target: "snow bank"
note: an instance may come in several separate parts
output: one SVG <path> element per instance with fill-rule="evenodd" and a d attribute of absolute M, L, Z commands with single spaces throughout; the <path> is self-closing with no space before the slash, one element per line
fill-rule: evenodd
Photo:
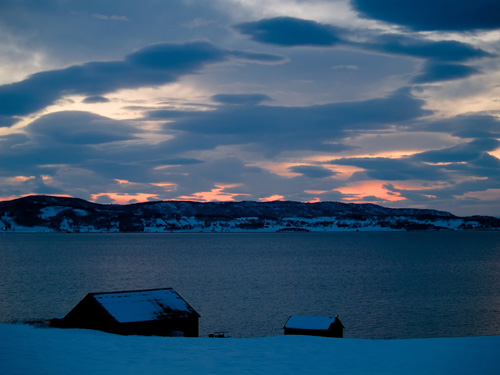
<path fill-rule="evenodd" d="M 24 325 L 0 324 L 0 362 L 3 374 L 12 375 L 27 374 L 146 374 L 150 375 L 161 374 L 330 374 L 426 374 L 499 374 L 500 337 L 388 340 L 384 341 L 352 339 L 338 339 L 302 336 L 283 336 L 241 339 L 237 338 L 218 339 L 214 338 L 178 338 L 119 336 L 96 331 L 82 330 L 43 329 Z"/>

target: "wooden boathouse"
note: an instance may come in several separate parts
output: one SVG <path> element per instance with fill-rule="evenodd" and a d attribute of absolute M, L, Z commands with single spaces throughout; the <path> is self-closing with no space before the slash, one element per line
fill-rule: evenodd
<path fill-rule="evenodd" d="M 52 326 L 64 328 L 82 328 L 98 330 L 122 335 L 175 336 L 198 337 L 199 333 L 199 321 L 200 315 L 172 288 L 157 289 L 96 293 L 89 293 L 64 317 L 51 320 Z"/>

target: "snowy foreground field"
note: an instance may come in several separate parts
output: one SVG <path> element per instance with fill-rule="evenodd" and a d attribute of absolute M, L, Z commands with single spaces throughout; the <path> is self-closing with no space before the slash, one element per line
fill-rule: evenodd
<path fill-rule="evenodd" d="M 176 338 L 120 336 L 87 330 L 67 330 L 43 328 L 14 324 L 0 324 L 0 370 L 2 374 L 121 374 L 184 374 L 387 374 L 500 374 L 500 337 L 485 337 L 430 339 L 383 340 L 339 339 L 299 336 L 285 336 L 254 338 Z"/>

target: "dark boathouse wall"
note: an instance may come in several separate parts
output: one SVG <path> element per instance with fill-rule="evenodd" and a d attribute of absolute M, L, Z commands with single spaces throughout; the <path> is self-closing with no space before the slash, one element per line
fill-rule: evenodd
<path fill-rule="evenodd" d="M 320 330 L 304 329 L 288 328 L 284 328 L 284 334 L 287 335 L 306 335 L 313 336 L 330 337 L 343 338 L 343 331 L 342 329 L 332 330 Z"/>
<path fill-rule="evenodd" d="M 99 303 L 95 299 L 92 295 L 86 295 L 63 319 L 56 319 L 51 322 L 54 327 L 65 328 L 79 328 L 99 330 L 110 333 L 125 335 L 166 336 L 174 336 L 199 337 L 199 314 L 194 314 L 191 316 L 176 316 L 175 312 L 170 316 L 161 317 L 157 320 L 149 321 L 131 322 L 121 323 L 111 316 L 105 308 Z"/>
<path fill-rule="evenodd" d="M 293 328 L 287 327 L 288 321 L 284 327 L 284 335 L 306 335 L 315 336 L 328 337 L 343 338 L 343 332 L 345 327 L 337 316 L 334 320 L 334 322 L 329 325 L 328 329 L 319 329 L 297 328 Z"/>

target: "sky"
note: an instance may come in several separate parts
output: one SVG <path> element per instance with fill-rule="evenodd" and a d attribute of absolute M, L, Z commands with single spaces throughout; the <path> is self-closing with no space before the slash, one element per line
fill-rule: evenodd
<path fill-rule="evenodd" d="M 416 1 L 378 0 L 135 0 L 0 0 L 0 201 L 35 194 L 70 196 L 101 203 L 128 203 L 163 200 L 230 201 L 294 200 L 303 202 L 336 201 L 444 210 L 459 215 L 500 215 L 500 3 L 496 0 L 420 0 Z"/>

